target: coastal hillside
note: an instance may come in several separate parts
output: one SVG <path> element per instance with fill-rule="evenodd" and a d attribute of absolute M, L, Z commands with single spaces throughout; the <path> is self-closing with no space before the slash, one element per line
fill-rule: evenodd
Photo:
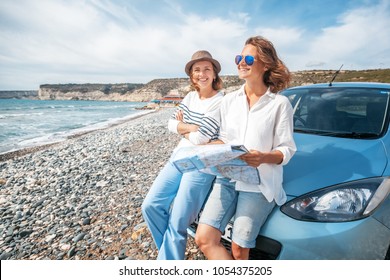
<path fill-rule="evenodd" d="M 38 93 L 38 98 L 42 100 L 120 100 L 121 96 L 126 95 L 124 96 L 130 95 L 137 89 L 143 87 L 143 84 L 119 83 L 121 84 L 45 84 L 40 86 Z"/>
<path fill-rule="evenodd" d="M 362 70 L 358 71 L 346 70 L 345 71 L 341 70 L 337 75 L 334 82 L 375 82 L 390 83 L 390 69 L 376 69 L 374 70 Z M 292 73 L 292 79 L 291 86 L 296 86 L 308 84 L 321 83 L 329 83 L 335 75 L 336 71 L 332 70 L 314 70 L 310 71 L 298 71 Z"/>
<path fill-rule="evenodd" d="M 38 91 L 0 91 L 0 98 L 20 98 L 51 100 L 101 100 L 122 101 L 145 102 L 163 97 L 170 94 L 185 96 L 191 89 L 188 78 L 172 78 L 168 79 L 156 79 L 144 84 L 139 83 L 103 84 L 47 84 L 41 85 Z M 363 70 L 357 71 L 345 70 L 341 70 L 336 77 L 334 82 L 343 82 L 347 81 L 356 82 L 381 82 L 390 83 L 390 69 L 376 69 L 374 70 Z M 317 83 L 329 83 L 335 75 L 336 70 L 312 70 L 308 71 L 300 71 L 292 72 L 292 77 L 291 86 L 296 86 Z M 244 82 L 234 75 L 226 75 L 221 77 L 224 84 L 224 91 L 228 93 L 240 87 Z"/>

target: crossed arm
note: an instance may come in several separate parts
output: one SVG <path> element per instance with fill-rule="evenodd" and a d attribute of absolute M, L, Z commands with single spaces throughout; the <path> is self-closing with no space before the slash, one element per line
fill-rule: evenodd
<path fill-rule="evenodd" d="M 189 133 L 198 131 L 199 127 L 198 125 L 185 123 L 183 120 L 183 112 L 182 110 L 178 110 L 176 113 L 176 120 L 180 121 L 178 124 L 177 129 L 178 133 L 182 135 L 184 137 L 188 139 L 189 139 Z"/>

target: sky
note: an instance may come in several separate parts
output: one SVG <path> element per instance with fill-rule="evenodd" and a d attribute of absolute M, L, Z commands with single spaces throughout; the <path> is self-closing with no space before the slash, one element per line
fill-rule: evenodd
<path fill-rule="evenodd" d="M 274 44 L 279 56 L 291 71 L 322 69 L 337 70 L 343 65 L 343 70 L 390 68 L 390 0 L 190 0 L 0 0 L 0 90 L 37 90 L 41 84 L 85 83 L 146 83 L 154 79 L 187 77 L 183 68 L 196 50 L 207 49 L 222 65 L 221 75 L 236 75 L 235 55 L 240 54 L 247 38 L 258 35 L 264 36 Z"/>

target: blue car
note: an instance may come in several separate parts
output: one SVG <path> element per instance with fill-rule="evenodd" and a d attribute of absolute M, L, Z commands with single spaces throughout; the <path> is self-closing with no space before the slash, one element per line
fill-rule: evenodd
<path fill-rule="evenodd" d="M 275 208 L 262 228 L 257 239 L 256 248 L 250 250 L 250 259 L 282 259 L 286 260 L 345 259 L 359 260 L 368 259 L 390 259 L 390 253 L 390 150 L 389 113 L 390 84 L 376 83 L 360 83 L 349 83 L 318 84 L 289 88 L 280 93 L 289 98 L 294 109 L 294 136 L 297 147 L 297 152 L 289 163 L 284 168 L 284 186 L 288 199 L 284 205 Z M 230 224 L 223 235 L 224 246 L 230 247 Z"/>

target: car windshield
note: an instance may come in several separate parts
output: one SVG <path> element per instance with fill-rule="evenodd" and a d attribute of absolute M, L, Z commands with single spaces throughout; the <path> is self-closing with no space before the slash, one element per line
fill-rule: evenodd
<path fill-rule="evenodd" d="M 309 88 L 303 88 L 287 89 L 281 93 L 288 97 L 294 108 L 294 130 L 298 133 L 304 133 L 324 135 L 328 136 L 367 139 L 377 138 L 384 133 L 388 126 L 387 115 L 389 100 L 390 89 L 386 90 L 370 88 L 355 88 L 339 87 Z"/>

